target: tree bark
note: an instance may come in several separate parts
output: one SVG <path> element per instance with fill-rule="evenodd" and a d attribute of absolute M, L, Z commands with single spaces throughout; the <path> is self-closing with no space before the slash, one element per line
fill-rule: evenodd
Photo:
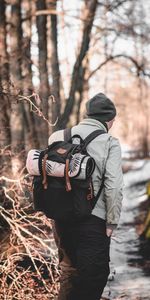
<path fill-rule="evenodd" d="M 89 85 L 89 81 L 87 79 L 89 72 L 89 60 L 87 56 L 86 59 L 86 60 L 84 64 L 83 71 L 83 81 L 81 85 L 79 85 L 79 91 L 78 89 L 79 97 L 77 108 L 78 107 L 76 114 L 76 124 L 77 124 L 81 121 L 79 120 L 85 117 L 85 109 L 82 109 L 82 113 L 81 111 L 81 107 L 82 103 L 86 98 L 86 100 L 88 99 Z"/>
<path fill-rule="evenodd" d="M 41 15 L 36 17 L 36 22 L 38 34 L 38 38 L 39 58 L 39 68 L 40 88 L 40 95 L 42 102 L 42 110 L 44 115 L 48 120 L 48 98 L 50 93 L 49 86 L 48 78 L 47 63 L 47 16 Z M 42 124 L 42 132 L 41 141 L 44 147 L 47 145 L 48 133 L 48 127 L 47 123 L 43 121 Z M 45 0 L 41 1 L 37 0 L 36 5 L 37 11 L 40 10 L 44 10 L 46 9 L 46 5 Z"/>
<path fill-rule="evenodd" d="M 56 119 L 60 117 L 61 104 L 60 89 L 60 72 L 59 68 L 58 49 L 57 38 L 58 34 L 57 29 L 57 15 L 51 14 L 50 18 L 51 20 L 51 65 L 52 77 L 51 94 L 54 96 L 55 100 L 54 104 L 52 106 L 52 121 L 53 123 L 57 120 Z M 48 8 L 54 10 L 54 12 L 57 8 L 56 9 L 57 4 L 57 0 L 52 1 L 49 1 L 48 6 Z M 57 123 L 56 126 L 52 128 L 54 129 L 57 129 Z"/>
<path fill-rule="evenodd" d="M 4 0 L 0 0 L 0 103 L 1 107 L 0 114 L 0 141 L 1 149 L 9 145 L 10 145 L 11 141 L 10 129 L 9 116 L 10 111 L 9 110 L 9 70 L 8 57 L 6 41 L 6 28 L 5 7 L 5 2 Z"/>
<path fill-rule="evenodd" d="M 11 125 L 11 148 L 13 157 L 12 162 L 13 174 L 16 176 L 23 166 L 22 155 L 24 148 L 24 128 L 23 117 L 24 111 L 23 104 L 17 102 L 17 98 L 19 93 L 21 93 L 22 89 L 22 84 L 21 79 L 22 81 L 21 66 L 21 58 L 22 54 L 21 49 L 22 44 L 21 43 L 22 39 L 21 16 L 21 0 L 14 0 L 11 6 L 11 18 L 10 23 L 11 21 L 10 38 L 10 62 L 11 80 L 13 88 L 11 92 L 14 96 L 11 96 L 11 121 L 10 119 Z"/>
<path fill-rule="evenodd" d="M 97 6 L 97 0 L 91 0 L 89 1 L 85 0 L 85 6 L 84 21 L 83 36 L 80 50 L 74 66 L 72 75 L 71 86 L 68 100 L 67 101 L 64 112 L 58 123 L 58 127 L 61 128 L 65 128 L 69 120 L 69 117 L 72 111 L 75 101 L 76 94 L 78 97 L 78 93 L 76 93 L 79 89 L 82 91 L 83 77 L 84 74 L 83 69 L 83 64 L 82 64 L 86 54 L 89 48 L 90 38 L 91 31 Z"/>
<path fill-rule="evenodd" d="M 25 5 L 24 12 L 25 10 L 25 20 L 22 27 L 23 29 L 23 37 L 24 37 L 22 41 L 22 65 L 23 85 L 23 94 L 26 96 L 31 96 L 33 92 L 32 75 L 32 71 L 31 66 L 32 68 L 31 51 L 31 25 L 32 19 L 30 18 L 31 10 L 32 12 L 32 7 L 31 0 L 24 0 L 22 5 Z M 26 128 L 25 132 L 26 136 L 25 140 L 27 140 L 26 146 L 26 150 L 28 150 L 31 148 L 39 148 L 38 136 L 37 134 L 35 120 L 37 118 L 30 109 L 30 108 L 29 104 L 24 102 L 24 117 L 26 120 Z M 30 99 L 33 101 L 34 103 L 34 99 Z"/>

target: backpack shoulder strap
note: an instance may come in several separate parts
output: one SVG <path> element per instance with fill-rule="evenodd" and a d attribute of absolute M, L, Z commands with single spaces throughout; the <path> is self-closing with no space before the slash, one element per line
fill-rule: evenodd
<path fill-rule="evenodd" d="M 102 134 L 107 133 L 103 130 L 98 130 L 100 129 L 96 130 L 91 133 L 85 138 L 83 142 L 84 144 L 84 148 L 86 148 L 88 144 L 98 136 Z"/>
<path fill-rule="evenodd" d="M 92 209 L 94 209 L 94 208 L 101 193 L 104 186 L 105 176 L 105 172 L 102 176 L 102 181 L 99 189 L 97 194 L 94 199 L 93 198 L 91 205 L 92 203 Z"/>
<path fill-rule="evenodd" d="M 83 140 L 82 139 L 79 135 L 75 135 L 72 137 L 77 137 L 81 139 L 81 143 L 82 141 L 85 149 L 89 143 L 99 135 L 106 133 L 104 130 L 97 129 L 99 130 L 96 130 L 91 133 Z M 71 128 L 68 128 L 64 129 L 64 141 L 68 141 L 70 140 L 72 136 L 71 135 Z"/>
<path fill-rule="evenodd" d="M 77 138 L 80 140 L 80 143 L 84 142 L 83 141 L 83 139 L 79 136 L 81 135 L 76 134 L 72 136 L 71 133 L 71 128 L 67 128 L 65 129 L 64 130 L 64 141 L 67 142 L 71 142 L 72 144 L 72 139 Z"/>
<path fill-rule="evenodd" d="M 84 142 L 84 149 L 86 149 L 87 145 L 94 139 L 98 136 L 107 132 L 103 130 L 95 130 L 86 137 L 83 142 Z M 102 180 L 101 185 L 96 196 L 92 201 L 92 209 L 94 208 L 95 204 L 96 204 L 99 197 L 104 186 L 105 174 L 102 175 Z"/>
<path fill-rule="evenodd" d="M 67 128 L 65 129 L 64 130 L 64 141 L 66 142 L 70 140 L 71 138 L 71 128 Z"/>

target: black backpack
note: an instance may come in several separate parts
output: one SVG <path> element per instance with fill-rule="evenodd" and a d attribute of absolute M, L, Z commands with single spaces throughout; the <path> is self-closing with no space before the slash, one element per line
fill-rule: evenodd
<path fill-rule="evenodd" d="M 46 216 L 57 221 L 61 221 L 65 222 L 72 221 L 82 220 L 90 216 L 92 210 L 101 192 L 103 185 L 103 180 L 100 188 L 96 197 L 94 197 L 94 193 L 92 183 L 92 178 L 91 176 L 94 170 L 93 165 L 92 166 L 92 172 L 87 172 L 86 179 L 69 178 L 68 173 L 68 169 L 69 163 L 73 155 L 77 153 L 89 156 L 86 149 L 87 145 L 95 138 L 99 135 L 105 133 L 104 131 L 100 130 L 96 130 L 90 134 L 89 134 L 83 141 L 79 135 L 75 135 L 71 138 L 71 129 L 64 129 L 64 141 L 55 142 L 50 145 L 47 149 L 40 152 L 39 161 L 40 176 L 34 176 L 33 183 L 33 198 L 35 210 L 44 212 Z M 65 173 L 64 177 L 47 176 L 45 166 L 46 160 L 52 161 L 65 164 Z M 74 138 L 80 138 L 80 144 L 74 144 Z M 95 162 L 93 158 L 91 158 L 93 163 L 95 168 Z"/>

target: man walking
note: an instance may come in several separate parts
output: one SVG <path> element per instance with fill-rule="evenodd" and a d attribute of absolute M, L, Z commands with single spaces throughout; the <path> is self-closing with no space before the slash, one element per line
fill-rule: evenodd
<path fill-rule="evenodd" d="M 99 93 L 87 102 L 86 107 L 86 111 L 87 117 L 76 126 L 73 127 L 71 131 L 72 136 L 78 134 L 83 139 L 92 132 L 98 129 L 103 130 L 105 133 L 98 136 L 90 142 L 87 148 L 88 154 L 94 158 L 96 165 L 92 178 L 94 191 L 95 196 L 102 185 L 101 192 L 89 218 L 79 223 L 69 223 L 57 222 L 55 228 L 56 240 L 57 240 L 60 256 L 61 277 L 60 280 L 60 291 L 58 296 L 58 300 L 99 300 L 106 284 L 109 273 L 109 258 L 110 238 L 114 228 L 117 226 L 119 220 L 121 208 L 123 180 L 121 162 L 121 153 L 119 141 L 108 133 L 114 122 L 116 114 L 116 109 L 113 103 L 108 97 L 101 93 Z M 52 134 L 49 139 L 49 145 L 55 141 L 63 140 L 63 129 Z"/>

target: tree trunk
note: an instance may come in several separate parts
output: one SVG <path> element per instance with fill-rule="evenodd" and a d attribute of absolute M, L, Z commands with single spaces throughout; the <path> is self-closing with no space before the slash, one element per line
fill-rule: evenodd
<path fill-rule="evenodd" d="M 82 118 L 83 119 L 85 116 L 85 100 L 87 100 L 89 95 L 88 96 L 89 88 L 89 82 L 87 78 L 88 78 L 89 74 L 89 59 L 87 56 L 84 64 L 83 71 L 85 73 L 81 74 L 83 75 L 83 80 L 82 84 L 79 84 L 79 88 L 78 91 L 79 95 L 79 99 L 77 107 L 78 107 L 76 114 L 76 124 L 78 124 Z M 84 108 L 83 106 L 84 104 Z"/>
<path fill-rule="evenodd" d="M 60 91 L 60 73 L 59 66 L 57 42 L 57 35 L 58 37 L 57 28 L 57 15 L 53 14 L 52 14 L 50 18 L 51 18 L 51 65 L 52 77 L 51 94 L 54 96 L 55 100 L 54 104 L 52 106 L 52 122 L 53 124 L 60 115 L 61 106 Z M 48 4 L 48 8 L 53 10 L 54 12 L 57 8 L 57 0 L 52 1 L 54 2 L 50 1 Z M 57 129 L 57 123 L 55 127 L 53 127 L 54 130 Z"/>
<path fill-rule="evenodd" d="M 97 0 L 88 0 L 90 1 L 85 0 L 85 6 L 84 21 L 83 36 L 80 50 L 76 61 L 74 66 L 72 75 L 71 86 L 68 100 L 67 101 L 64 112 L 58 123 L 58 128 L 62 128 L 66 127 L 67 124 L 75 102 L 75 99 L 76 95 L 78 96 L 77 90 L 82 90 L 83 78 L 84 73 L 83 70 L 83 61 L 87 52 L 89 48 L 90 38 L 91 31 L 93 23 L 97 5 Z"/>
<path fill-rule="evenodd" d="M 11 80 L 13 88 L 11 92 L 13 95 L 11 98 L 11 121 L 10 119 L 11 125 L 11 148 L 13 157 L 12 162 L 13 174 L 16 176 L 23 166 L 23 162 L 22 159 L 23 155 L 22 154 L 24 150 L 24 130 L 23 115 L 24 111 L 23 104 L 17 102 L 18 95 L 22 90 L 22 86 L 21 82 L 22 78 L 21 69 L 21 54 L 22 56 L 21 47 L 22 32 L 21 25 L 21 9 L 20 0 L 14 0 L 11 6 L 11 16 L 10 23 L 11 21 L 10 38 L 10 62 Z"/>
<path fill-rule="evenodd" d="M 5 2 L 4 0 L 0 0 L 0 101 L 1 105 L 0 116 L 0 138 L 1 146 L 2 148 L 7 146 L 10 145 L 11 141 L 10 133 L 9 114 L 10 113 L 9 108 L 9 99 L 8 101 L 9 93 L 9 70 L 8 57 L 6 41 L 6 28 L 5 7 Z"/>
<path fill-rule="evenodd" d="M 1 152 L 0 159 L 1 171 L 2 169 L 3 174 L 7 174 L 11 166 L 11 159 L 9 153 L 10 146 L 11 142 L 10 125 L 9 118 L 10 111 L 9 102 L 9 70 L 8 57 L 6 39 L 6 27 L 5 6 L 5 2 L 4 0 L 0 0 L 0 108 L 1 106 L 0 113 L 0 148 Z"/>
<path fill-rule="evenodd" d="M 23 2 L 25 14 L 25 20 L 23 23 L 23 38 L 24 36 L 22 43 L 22 65 L 23 85 L 23 94 L 26 96 L 31 96 L 33 92 L 32 77 L 32 72 L 31 68 L 32 64 L 31 55 L 31 20 L 30 16 L 32 9 L 32 7 L 31 0 L 24 0 Z M 26 128 L 25 132 L 26 136 L 25 138 L 26 146 L 26 150 L 28 150 L 32 148 L 39 148 L 38 136 L 37 134 L 35 122 L 35 117 L 37 120 L 37 118 L 30 109 L 29 103 L 24 103 L 24 113 L 26 120 Z M 34 102 L 34 98 L 30 100 Z"/>
<path fill-rule="evenodd" d="M 47 63 L 47 17 L 44 15 L 40 15 L 36 17 L 36 22 L 38 34 L 38 39 L 39 59 L 39 67 L 40 87 L 40 95 L 42 102 L 42 110 L 44 115 L 48 120 L 48 98 L 50 93 L 49 88 L 48 78 Z M 48 124 L 44 121 L 42 121 L 42 131 L 41 142 L 42 146 L 46 146 L 47 145 L 48 135 Z M 45 10 L 46 8 L 45 0 L 42 1 L 38 0 L 36 2 L 36 6 L 37 10 Z"/>

